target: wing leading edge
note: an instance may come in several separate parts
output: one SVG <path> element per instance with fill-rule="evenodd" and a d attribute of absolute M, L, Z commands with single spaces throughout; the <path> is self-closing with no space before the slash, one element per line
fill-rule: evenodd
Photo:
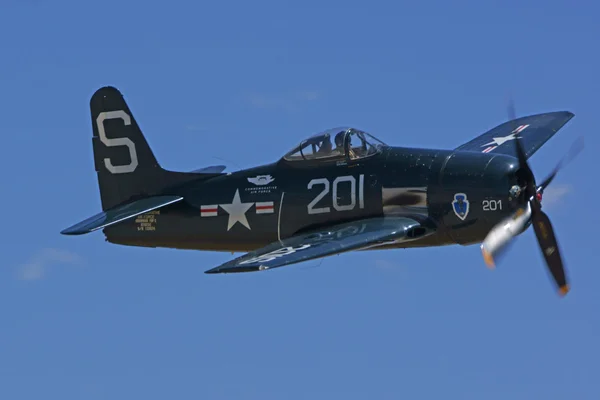
<path fill-rule="evenodd" d="M 567 111 L 558 111 L 527 116 L 508 121 L 488 131 L 455 149 L 459 151 L 470 151 L 483 152 L 493 154 L 503 154 L 517 157 L 513 140 L 521 140 L 527 158 L 531 157 L 540 148 L 575 115 Z"/>
<path fill-rule="evenodd" d="M 414 240 L 432 232 L 424 228 L 422 224 L 412 218 L 402 217 L 378 217 L 340 224 L 298 235 L 272 243 L 260 249 L 253 251 L 205 272 L 210 274 L 217 273 L 251 272 L 275 268 L 354 250 L 362 250 L 380 245 L 402 241 Z"/>

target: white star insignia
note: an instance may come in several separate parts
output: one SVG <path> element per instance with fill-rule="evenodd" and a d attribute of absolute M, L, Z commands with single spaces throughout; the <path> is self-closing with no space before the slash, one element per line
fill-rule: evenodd
<path fill-rule="evenodd" d="M 510 134 L 506 136 L 502 137 L 495 137 L 492 139 L 493 141 L 488 143 L 481 146 L 482 147 L 493 145 L 499 146 L 505 143 L 505 142 L 513 140 L 522 138 L 523 137 L 518 137 L 516 136 L 530 125 L 528 124 L 526 125 L 522 125 L 518 127 Z"/>
<path fill-rule="evenodd" d="M 493 145 L 499 146 L 508 141 L 520 138 L 522 137 L 516 137 L 517 133 L 511 133 L 510 135 L 503 137 L 495 137 L 492 139 L 493 141 L 483 145 L 481 147 Z"/>
<path fill-rule="evenodd" d="M 240 223 L 250 230 L 251 228 L 246 217 L 245 213 L 251 208 L 254 203 L 243 203 L 241 202 L 238 188 L 236 191 L 232 203 L 228 204 L 220 204 L 219 206 L 225 210 L 229 214 L 228 225 L 227 229 L 228 231 L 238 222 Z"/>

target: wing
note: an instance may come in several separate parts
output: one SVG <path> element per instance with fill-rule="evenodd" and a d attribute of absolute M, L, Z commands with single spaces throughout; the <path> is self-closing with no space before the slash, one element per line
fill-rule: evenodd
<path fill-rule="evenodd" d="M 415 219 L 404 217 L 378 217 L 346 223 L 339 224 L 295 236 L 269 244 L 265 247 L 251 252 L 205 272 L 208 273 L 226 273 L 259 271 L 284 266 L 353 250 L 359 250 L 396 242 L 414 240 L 435 231 L 427 228 Z"/>
<path fill-rule="evenodd" d="M 492 129 L 472 140 L 456 148 L 455 150 L 466 151 L 473 151 L 489 153 L 510 155 L 516 157 L 516 152 L 513 140 L 521 140 L 526 153 L 526 157 L 529 158 L 575 115 L 567 111 L 559 111 L 528 116 L 515 119 L 504 123 Z"/>
<path fill-rule="evenodd" d="M 183 197 L 179 196 L 163 195 L 165 196 L 154 196 L 134 201 L 97 214 L 89 218 L 61 231 L 61 234 L 68 235 L 79 235 L 89 233 L 98 229 L 132 218 L 136 216 L 165 206 L 183 200 Z"/>

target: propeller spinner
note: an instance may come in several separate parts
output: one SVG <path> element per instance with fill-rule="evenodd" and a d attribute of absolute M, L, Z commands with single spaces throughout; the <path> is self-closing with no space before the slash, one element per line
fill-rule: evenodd
<path fill-rule="evenodd" d="M 523 191 L 524 198 L 526 203 L 512 215 L 495 226 L 487 235 L 481 246 L 483 257 L 488 267 L 493 268 L 495 264 L 494 259 L 501 255 L 511 241 L 526 229 L 530 223 L 533 225 L 537 240 L 549 271 L 557 285 L 559 294 L 564 297 L 569 290 L 569 284 L 565 272 L 563 262 L 553 228 L 548 215 L 543 211 L 541 203 L 544 191 L 554 178 L 560 169 L 575 157 L 583 148 L 583 138 L 578 138 L 569 151 L 559 162 L 550 175 L 537 187 L 534 175 L 527 161 L 526 155 L 520 140 L 514 140 L 519 166 L 518 174 L 521 178 L 522 184 L 518 191 Z M 509 115 L 511 120 L 516 120 L 514 106 L 511 101 L 509 108 Z"/>

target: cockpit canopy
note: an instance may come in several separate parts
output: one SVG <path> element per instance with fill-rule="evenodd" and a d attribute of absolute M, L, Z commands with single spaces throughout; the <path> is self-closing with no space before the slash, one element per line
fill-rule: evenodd
<path fill-rule="evenodd" d="M 282 158 L 287 161 L 307 161 L 314 160 L 325 161 L 345 159 L 347 157 L 351 160 L 368 157 L 379 153 L 383 147 L 387 147 L 387 145 L 366 132 L 353 128 L 341 127 L 326 130 L 326 131 L 316 134 L 303 141 Z"/>

